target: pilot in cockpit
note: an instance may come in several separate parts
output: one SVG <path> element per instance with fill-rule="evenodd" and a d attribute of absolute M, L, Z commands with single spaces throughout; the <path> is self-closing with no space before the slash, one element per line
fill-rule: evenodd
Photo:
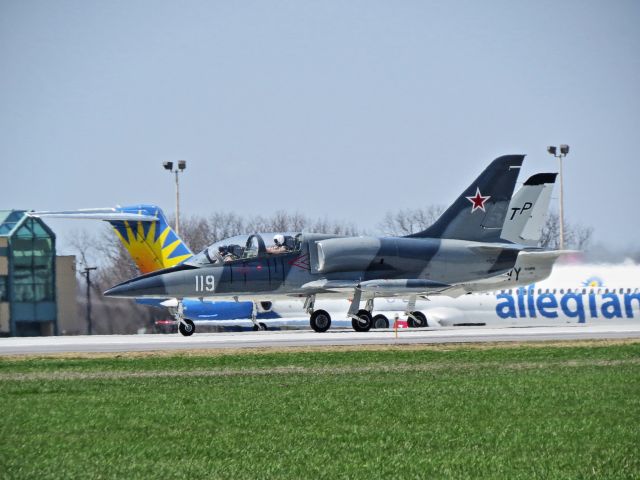
<path fill-rule="evenodd" d="M 222 259 L 225 263 L 226 262 L 232 261 L 238 258 L 234 253 L 232 246 L 222 246 L 218 247 L 218 254 Z"/>
<path fill-rule="evenodd" d="M 273 254 L 289 252 L 294 250 L 295 241 L 293 237 L 289 236 L 285 236 L 281 234 L 276 234 L 273 238 L 274 245 L 267 248 L 267 252 Z"/>
<path fill-rule="evenodd" d="M 273 238 L 274 245 L 267 247 L 267 252 L 273 254 L 278 253 L 282 253 L 287 251 L 285 244 L 284 237 L 282 234 L 276 234 Z"/>

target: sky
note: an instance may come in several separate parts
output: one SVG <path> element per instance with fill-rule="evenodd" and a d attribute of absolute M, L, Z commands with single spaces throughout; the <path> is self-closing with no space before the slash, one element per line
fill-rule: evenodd
<path fill-rule="evenodd" d="M 547 145 L 570 144 L 570 152 L 564 162 L 565 220 L 594 228 L 594 242 L 621 249 L 637 244 L 640 231 L 634 212 L 640 167 L 640 2 L 630 0 L 504 1 L 251 1 L 124 1 L 0 0 L 0 208 L 55 210 L 156 202 L 170 215 L 174 210 L 174 182 L 161 163 L 185 158 L 188 168 L 181 177 L 181 215 L 208 215 L 215 211 L 231 211 L 247 216 L 283 210 L 352 223 L 373 232 L 387 211 L 450 204 L 493 158 L 505 154 L 527 154 L 520 181 L 539 171 L 557 171 L 557 160 L 546 152 Z M 50 221 L 64 250 L 79 228 L 96 228 L 89 222 Z"/>

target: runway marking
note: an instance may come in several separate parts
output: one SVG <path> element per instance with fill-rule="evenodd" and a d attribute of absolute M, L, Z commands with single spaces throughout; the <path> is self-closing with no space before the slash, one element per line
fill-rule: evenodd
<path fill-rule="evenodd" d="M 620 360 L 571 360 L 559 362 L 514 362 L 510 363 L 494 362 L 464 363 L 435 362 L 418 365 L 401 364 L 397 365 L 381 364 L 372 364 L 356 366 L 332 367 L 311 367 L 291 366 L 260 368 L 203 370 L 179 371 L 162 371 L 152 370 L 146 371 L 98 372 L 39 372 L 17 373 L 0 373 L 0 381 L 33 381 L 84 380 L 115 380 L 161 378 L 174 378 L 223 377 L 285 375 L 343 375 L 347 374 L 424 372 L 453 371 L 483 369 L 530 370 L 552 368 L 606 367 L 628 365 L 640 365 L 640 358 Z"/>

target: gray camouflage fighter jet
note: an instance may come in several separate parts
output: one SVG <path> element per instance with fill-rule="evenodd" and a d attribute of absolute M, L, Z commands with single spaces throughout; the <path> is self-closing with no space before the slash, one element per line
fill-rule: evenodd
<path fill-rule="evenodd" d="M 521 251 L 538 250 L 533 247 L 501 238 L 503 227 L 524 155 L 506 155 L 493 161 L 432 226 L 421 232 L 404 237 L 347 237 L 312 233 L 256 234 L 236 237 L 217 242 L 180 265 L 143 275 L 120 284 L 105 292 L 106 297 L 171 298 L 203 297 L 221 299 L 250 299 L 255 301 L 295 297 L 306 298 L 305 307 L 310 316 L 310 325 L 315 331 L 324 332 L 331 326 L 331 317 L 325 310 L 314 310 L 314 302 L 317 295 L 352 299 L 348 314 L 356 331 L 368 331 L 372 324 L 373 301 L 375 297 L 428 295 L 441 293 L 461 285 L 468 285 L 505 274 L 513 268 Z M 176 315 L 181 331 L 193 332 L 193 323 L 184 317 L 179 303 Z M 360 308 L 360 301 L 366 301 L 365 308 Z"/>

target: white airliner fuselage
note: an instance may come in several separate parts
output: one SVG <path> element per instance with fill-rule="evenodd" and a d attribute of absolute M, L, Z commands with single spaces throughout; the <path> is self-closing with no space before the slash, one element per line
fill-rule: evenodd
<path fill-rule="evenodd" d="M 525 287 L 507 289 L 484 293 L 464 295 L 460 297 L 432 296 L 427 300 L 418 300 L 415 308 L 426 316 L 429 327 L 477 325 L 500 326 L 546 326 L 571 324 L 640 322 L 640 266 L 633 264 L 617 265 L 557 265 L 548 279 Z M 396 313 L 403 319 L 408 300 L 397 298 L 381 298 L 375 300 L 373 315 L 384 315 L 391 327 Z M 283 320 L 303 317 L 301 303 L 290 301 L 273 303 L 273 312 Z M 343 312 L 347 300 L 326 300 L 321 307 L 336 313 L 336 320 L 340 319 L 338 312 Z"/>

